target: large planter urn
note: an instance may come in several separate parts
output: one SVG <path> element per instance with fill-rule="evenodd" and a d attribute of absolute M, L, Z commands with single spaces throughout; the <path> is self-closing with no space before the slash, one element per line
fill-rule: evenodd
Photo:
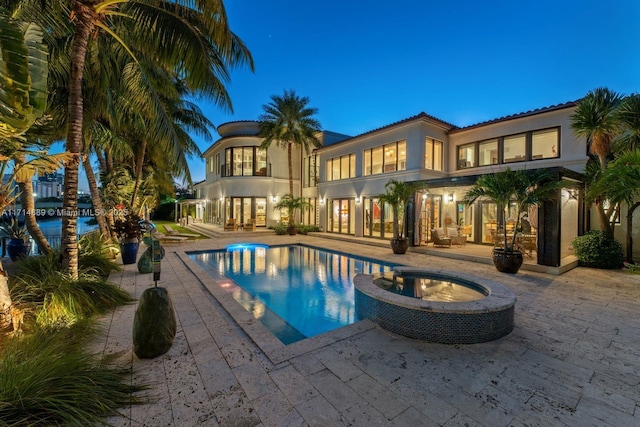
<path fill-rule="evenodd" d="M 390 245 L 394 254 L 404 254 L 407 252 L 409 244 L 409 240 L 406 238 L 392 238 L 390 242 Z"/>
<path fill-rule="evenodd" d="M 7 251 L 9 256 L 12 261 L 16 261 L 29 255 L 30 251 L 30 247 L 23 239 L 19 238 L 11 238 L 7 244 Z"/>
<path fill-rule="evenodd" d="M 136 263 L 138 249 L 139 247 L 139 240 L 136 238 L 132 238 L 128 239 L 124 239 L 120 244 L 120 247 L 122 259 L 123 264 L 132 264 Z"/>
<path fill-rule="evenodd" d="M 296 235 L 297 233 L 297 226 L 295 225 L 290 225 L 287 227 L 287 231 L 289 235 Z"/>
<path fill-rule="evenodd" d="M 517 273 L 523 263 L 523 256 L 522 252 L 518 251 L 506 251 L 501 248 L 493 248 L 493 261 L 495 266 L 497 270 L 501 272 L 514 274 Z"/>

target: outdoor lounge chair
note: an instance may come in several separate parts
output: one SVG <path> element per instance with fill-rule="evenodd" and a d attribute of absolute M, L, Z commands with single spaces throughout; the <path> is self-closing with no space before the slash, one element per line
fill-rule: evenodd
<path fill-rule="evenodd" d="M 164 228 L 168 235 L 177 235 L 178 233 L 179 232 L 175 230 L 169 225 L 165 225 Z"/>
<path fill-rule="evenodd" d="M 437 229 L 432 229 L 431 232 L 432 233 L 433 245 L 435 247 L 451 247 L 451 238 L 444 236 L 440 236 L 440 235 Z"/>
<path fill-rule="evenodd" d="M 168 234 L 171 236 L 185 237 L 189 239 L 194 239 L 200 236 L 199 234 L 186 233 L 182 233 L 178 231 L 173 229 L 170 225 L 165 225 L 164 227 Z"/>
<path fill-rule="evenodd" d="M 238 225 L 235 218 L 228 218 L 224 226 L 224 230 L 227 231 L 237 231 L 238 227 Z"/>
<path fill-rule="evenodd" d="M 459 247 L 465 245 L 466 245 L 467 240 L 467 236 L 463 235 L 458 232 L 457 228 L 447 228 L 447 234 L 451 241 L 451 244 L 457 245 Z"/>
<path fill-rule="evenodd" d="M 187 237 L 179 236 L 168 236 L 164 234 L 159 232 L 154 232 L 156 233 L 152 233 L 152 236 L 165 243 L 178 243 L 184 241 L 188 239 Z"/>
<path fill-rule="evenodd" d="M 244 226 L 243 230 L 246 231 L 255 231 L 256 227 L 255 219 L 249 219 L 247 223 L 244 224 Z"/>

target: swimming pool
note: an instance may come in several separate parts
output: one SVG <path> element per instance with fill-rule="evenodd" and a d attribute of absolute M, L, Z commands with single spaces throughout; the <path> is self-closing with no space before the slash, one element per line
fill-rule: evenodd
<path fill-rule="evenodd" d="M 302 245 L 272 246 L 248 244 L 230 246 L 225 250 L 192 252 L 187 255 L 215 278 L 229 278 L 220 285 L 232 294 L 234 299 L 265 325 L 285 345 L 354 323 L 359 320 L 355 314 L 354 291 L 352 279 L 358 273 L 373 274 L 392 270 L 394 264 Z"/>

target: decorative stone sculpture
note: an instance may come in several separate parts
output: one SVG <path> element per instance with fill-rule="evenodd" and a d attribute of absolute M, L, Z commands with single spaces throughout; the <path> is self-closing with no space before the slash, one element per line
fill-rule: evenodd
<path fill-rule="evenodd" d="M 133 349 L 135 354 L 140 358 L 153 358 L 161 355 L 165 353 L 171 348 L 176 332 L 176 320 L 172 302 L 167 290 L 162 287 L 154 287 L 145 290 L 140 298 L 138 307 L 135 314 L 133 328 Z"/>

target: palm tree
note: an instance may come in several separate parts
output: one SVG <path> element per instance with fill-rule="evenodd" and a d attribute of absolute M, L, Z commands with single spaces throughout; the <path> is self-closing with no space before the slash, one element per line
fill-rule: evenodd
<path fill-rule="evenodd" d="M 627 214 L 626 245 L 627 261 L 632 262 L 633 248 L 632 229 L 633 231 L 633 213 L 640 205 L 640 149 L 635 149 L 623 153 L 616 158 L 609 166 L 595 186 L 595 191 L 605 194 L 608 200 L 615 204 L 626 203 L 628 207 Z"/>
<path fill-rule="evenodd" d="M 309 97 L 298 97 L 293 90 L 285 91 L 283 96 L 272 95 L 270 103 L 263 106 L 264 112 L 260 118 L 260 130 L 258 136 L 265 139 L 260 147 L 267 150 L 274 141 L 278 146 L 287 148 L 288 160 L 289 194 L 294 195 L 293 182 L 293 171 L 292 150 L 293 146 L 299 147 L 308 153 L 311 147 L 318 147 L 322 145 L 315 135 L 321 130 L 321 125 L 313 116 L 317 113 L 317 109 L 308 107 Z"/>
<path fill-rule="evenodd" d="M 575 112 L 571 116 L 572 121 L 571 126 L 577 136 L 585 137 L 589 146 L 589 151 L 599 159 L 602 170 L 606 169 L 608 159 L 611 154 L 611 145 L 614 139 L 619 133 L 620 128 L 619 121 L 616 114 L 616 110 L 623 98 L 617 93 L 606 88 L 597 88 L 589 93 L 578 102 Z"/>
<path fill-rule="evenodd" d="M 499 172 L 480 176 L 473 185 L 466 193 L 462 200 L 465 204 L 470 205 L 479 199 L 489 199 L 497 205 L 497 209 L 507 218 L 509 205 L 513 202 L 516 206 L 514 232 L 510 242 L 505 231 L 504 235 L 504 244 L 505 252 L 513 252 L 515 249 L 521 214 L 528 212 L 529 207 L 535 206 L 544 201 L 550 200 L 558 196 L 559 190 L 572 184 L 565 181 L 556 181 L 547 169 L 539 169 L 528 171 L 507 169 Z"/>
<path fill-rule="evenodd" d="M 277 204 L 273 208 L 281 211 L 286 209 L 288 214 L 288 228 L 289 234 L 295 234 L 296 232 L 295 220 L 298 212 L 303 211 L 312 206 L 301 197 L 296 197 L 291 194 L 285 194 Z"/>
<path fill-rule="evenodd" d="M 614 138 L 620 134 L 620 121 L 616 110 L 620 106 L 622 98 L 619 94 L 606 88 L 596 88 L 579 101 L 575 111 L 571 117 L 571 126 L 577 136 L 585 137 L 589 148 L 589 152 L 598 158 L 601 172 L 606 170 L 609 158 L 612 154 L 612 145 Z M 606 200 L 601 197 L 596 197 L 594 201 L 600 224 L 600 228 L 608 238 L 613 238 L 614 229 L 613 220 L 616 204 L 610 203 L 609 208 L 605 209 Z M 597 179 L 597 175 L 593 177 Z"/>
<path fill-rule="evenodd" d="M 13 152 L 18 151 L 25 139 L 23 135 L 43 113 L 46 103 L 47 72 L 46 61 L 47 50 L 43 42 L 43 32 L 39 26 L 13 20 L 0 8 L 0 26 L 2 33 L 0 40 L 0 66 L 3 71 L 0 75 L 0 86 L 2 90 L 0 96 L 0 140 L 2 148 Z M 12 325 L 11 306 L 12 302 L 8 287 L 8 282 L 0 261 L 0 331 L 7 331 Z M 2 191 L 0 199 L 0 208 L 5 208 L 11 198 L 8 191 Z M 1 160 L 6 163 L 8 156 L 2 156 Z"/>
<path fill-rule="evenodd" d="M 617 119 L 622 129 L 622 133 L 618 139 L 614 142 L 614 152 L 623 152 L 629 150 L 636 150 L 640 149 L 640 94 L 632 94 L 623 99 L 616 112 Z"/>
<path fill-rule="evenodd" d="M 230 31 L 222 1 L 188 2 L 129 0 L 21 0 L 21 12 L 36 18 L 46 19 L 48 25 L 63 27 L 71 24 L 73 28 L 73 40 L 71 45 L 68 99 L 68 131 L 65 149 L 77 157 L 65 167 L 65 190 L 62 208 L 71 213 L 77 210 L 78 167 L 82 152 L 83 112 L 83 99 L 82 84 L 89 40 L 96 35 L 105 34 L 114 37 L 133 58 L 150 58 L 161 66 L 181 76 L 190 91 L 208 98 L 219 104 L 230 101 L 223 84 L 230 79 L 227 67 L 245 64 L 253 65 L 250 54 L 239 38 Z M 78 253 L 75 215 L 63 216 L 61 247 L 63 255 L 63 266 L 73 277 L 77 277 Z M 65 16 L 72 19 L 70 23 L 61 21 Z M 54 22 L 53 15 L 59 18 Z"/>
<path fill-rule="evenodd" d="M 405 253 L 408 248 L 408 240 L 405 236 L 407 225 L 406 211 L 414 193 L 418 190 L 427 188 L 423 185 L 418 183 L 409 183 L 392 179 L 385 184 L 385 193 L 378 195 L 379 202 L 388 204 L 391 208 L 393 213 L 393 238 L 391 242 L 391 246 L 395 253 Z"/>

